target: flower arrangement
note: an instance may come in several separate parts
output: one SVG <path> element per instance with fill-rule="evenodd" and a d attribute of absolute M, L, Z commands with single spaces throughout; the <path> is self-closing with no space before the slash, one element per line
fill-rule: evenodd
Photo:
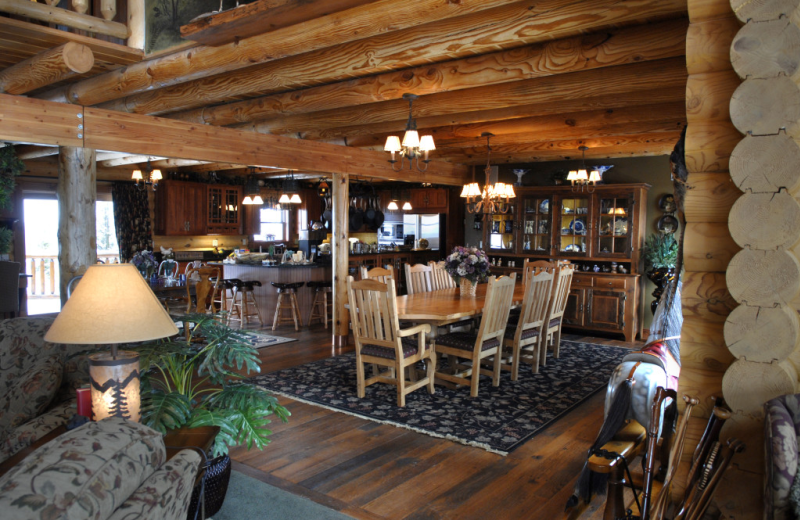
<path fill-rule="evenodd" d="M 457 246 L 450 255 L 446 258 L 445 265 L 445 270 L 455 281 L 458 284 L 462 278 L 470 281 L 473 285 L 486 280 L 490 273 L 490 264 L 485 252 L 477 248 L 472 248 Z"/>
<path fill-rule="evenodd" d="M 154 255 L 151 251 L 144 250 L 134 254 L 133 258 L 131 259 L 131 263 L 145 276 L 149 279 L 152 274 L 158 266 L 158 263 Z"/>

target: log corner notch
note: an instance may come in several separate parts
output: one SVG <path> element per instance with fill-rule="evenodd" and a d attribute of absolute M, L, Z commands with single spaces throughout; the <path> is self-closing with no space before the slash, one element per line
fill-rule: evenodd
<path fill-rule="evenodd" d="M 466 166 L 439 160 L 432 160 L 426 173 L 409 170 L 396 172 L 391 169 L 386 152 L 375 152 L 337 145 L 262 134 L 221 127 L 194 124 L 151 116 L 123 113 L 16 96 L 0 94 L 0 106 L 4 107 L 0 119 L 0 139 L 18 142 L 80 147 L 136 154 L 270 167 L 278 167 L 315 172 L 344 173 L 361 177 L 414 182 L 427 182 L 435 178 L 438 184 L 460 186 L 467 182 L 469 172 Z"/>
<path fill-rule="evenodd" d="M 0 93 L 19 95 L 60 81 L 74 75 L 89 72 L 94 65 L 94 55 L 89 47 L 75 42 L 68 42 L 57 47 L 42 52 L 17 64 L 0 71 Z"/>

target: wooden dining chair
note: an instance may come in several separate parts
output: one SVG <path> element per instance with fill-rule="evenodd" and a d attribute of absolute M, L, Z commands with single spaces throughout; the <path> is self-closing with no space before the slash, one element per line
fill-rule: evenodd
<path fill-rule="evenodd" d="M 532 261 L 526 258 L 523 263 L 523 279 L 524 283 L 527 283 L 527 272 L 538 269 L 546 269 L 551 271 L 554 271 L 558 264 L 554 262 L 550 262 L 545 260 L 538 260 Z"/>
<path fill-rule="evenodd" d="M 454 280 L 445 269 L 445 262 L 443 261 L 436 262 L 431 260 L 428 264 L 431 268 L 431 282 L 432 290 L 437 290 L 450 288 L 454 288 L 457 286 Z"/>
<path fill-rule="evenodd" d="M 431 283 L 431 276 L 432 268 L 424 264 L 417 264 L 413 265 L 406 263 L 404 265 L 406 286 L 407 294 L 412 294 L 425 292 L 429 292 L 432 290 Z"/>
<path fill-rule="evenodd" d="M 188 300 L 187 313 L 216 314 L 217 310 L 214 300 L 219 287 L 221 276 L 221 271 L 219 267 L 200 267 L 187 270 L 187 285 L 186 285 Z M 195 292 L 195 300 L 193 301 L 191 295 L 191 287 L 189 281 L 193 279 L 199 280 L 194 284 Z"/>
<path fill-rule="evenodd" d="M 388 268 L 376 267 L 369 270 L 366 265 L 360 267 L 361 280 L 369 279 L 373 279 L 378 281 L 382 283 L 387 283 L 387 277 L 391 277 L 394 278 L 394 273 L 393 268 L 390 264 Z"/>
<path fill-rule="evenodd" d="M 373 279 L 354 281 L 353 276 L 348 276 L 347 284 L 350 316 L 355 344 L 357 367 L 357 393 L 359 398 L 365 397 L 366 387 L 379 382 L 397 386 L 397 405 L 404 408 L 407 394 L 427 384 L 430 394 L 434 393 L 434 377 L 436 361 L 432 346 L 426 343 L 426 334 L 430 332 L 430 325 L 422 324 L 400 330 L 396 304 L 396 292 L 394 280 L 390 276 L 385 284 Z M 427 365 L 426 376 L 413 381 L 406 381 L 406 368 L 410 367 L 409 372 L 416 374 L 414 366 L 418 361 L 425 361 Z M 370 378 L 366 378 L 365 363 L 379 367 Z"/>
<path fill-rule="evenodd" d="M 571 286 L 574 269 L 572 266 L 562 266 L 557 269 L 555 274 L 556 278 L 554 283 L 548 312 L 547 325 L 545 340 L 540 349 L 540 365 L 545 367 L 548 345 L 552 347 L 556 360 L 560 355 L 560 342 L 563 317 L 566 307 Z"/>
<path fill-rule="evenodd" d="M 502 361 L 501 368 L 511 372 L 511 380 L 515 382 L 518 378 L 520 362 L 525 362 L 531 364 L 533 373 L 538 373 L 540 356 L 539 349 L 542 345 L 543 331 L 547 319 L 551 295 L 555 276 L 553 272 L 541 267 L 536 269 L 531 269 L 524 272 L 524 282 L 525 290 L 520 314 L 514 325 L 509 318 L 509 324 L 506 328 L 503 343 Z"/>
<path fill-rule="evenodd" d="M 450 372 L 436 372 L 436 377 L 442 380 L 470 386 L 470 396 L 475 398 L 478 394 L 479 379 L 481 374 L 492 376 L 492 386 L 499 386 L 501 363 L 501 348 L 512 302 L 516 277 L 516 273 L 509 276 L 498 278 L 490 277 L 486 293 L 481 324 L 477 332 L 455 332 L 437 337 L 435 344 L 435 353 L 448 356 Z M 481 369 L 481 360 L 494 356 L 493 370 Z M 459 363 L 458 359 L 470 360 L 471 364 Z"/>

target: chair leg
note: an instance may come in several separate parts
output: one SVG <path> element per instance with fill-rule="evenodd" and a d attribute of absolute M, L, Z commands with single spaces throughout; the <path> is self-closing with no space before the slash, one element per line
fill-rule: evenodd
<path fill-rule="evenodd" d="M 534 345 L 533 349 L 532 362 L 532 373 L 538 374 L 539 370 L 539 363 L 540 351 L 543 345 L 543 340 L 541 335 Z"/>
<path fill-rule="evenodd" d="M 323 315 L 324 313 L 324 326 L 327 331 L 328 327 L 328 292 L 323 292 L 324 308 Z"/>
<path fill-rule="evenodd" d="M 560 357 L 560 349 L 561 327 L 560 323 L 553 335 L 553 346 L 554 358 L 557 359 Z"/>
<path fill-rule="evenodd" d="M 282 291 L 281 293 L 278 293 L 278 299 L 274 316 L 272 328 L 273 332 L 277 327 L 280 313 L 282 305 L 283 295 Z"/>
<path fill-rule="evenodd" d="M 513 345 L 512 348 L 511 373 L 511 381 L 518 381 L 519 368 L 521 352 L 521 348 L 517 345 Z"/>
<path fill-rule="evenodd" d="M 310 327 L 312 320 L 316 317 L 315 315 L 317 311 L 320 293 L 319 291 L 315 291 L 310 313 L 305 327 Z"/>
<path fill-rule="evenodd" d="M 544 343 L 541 344 L 540 349 L 539 364 L 541 367 L 546 366 L 546 359 L 548 347 L 549 344 L 552 340 L 552 331 L 548 330 L 547 333 L 540 337 L 540 343 L 544 338 Z"/>
<path fill-rule="evenodd" d="M 290 301 L 292 313 L 292 317 L 294 322 L 295 330 L 299 332 L 298 318 L 299 320 L 299 308 L 296 297 L 296 295 L 293 291 L 290 295 Z"/>
<path fill-rule="evenodd" d="M 500 376 L 502 361 L 502 345 L 497 347 L 497 351 L 494 356 L 493 373 L 493 380 L 492 382 L 494 387 L 498 387 L 500 383 Z"/>
<path fill-rule="evenodd" d="M 361 356 L 359 354 L 357 357 L 357 394 L 359 398 L 365 398 L 365 371 L 364 364 L 361 360 Z M 360 347 L 356 346 L 357 350 Z"/>
<path fill-rule="evenodd" d="M 472 361 L 472 369 L 470 385 L 470 397 L 477 397 L 478 393 L 480 375 L 480 360 L 477 355 L 474 355 Z"/>
<path fill-rule="evenodd" d="M 395 373 L 396 371 L 396 380 L 398 395 L 398 407 L 404 407 L 406 402 L 405 397 L 405 372 L 404 367 L 397 362 Z M 413 370 L 413 367 L 409 367 L 409 369 Z"/>
<path fill-rule="evenodd" d="M 435 392 L 435 385 L 434 387 L 435 379 L 435 373 L 436 371 L 437 357 L 434 351 L 428 360 L 427 364 L 427 368 L 428 386 L 429 394 L 433 395 Z"/>

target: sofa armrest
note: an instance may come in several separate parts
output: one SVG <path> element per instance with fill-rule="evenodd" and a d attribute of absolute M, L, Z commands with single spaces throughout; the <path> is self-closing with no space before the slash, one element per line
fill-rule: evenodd
<path fill-rule="evenodd" d="M 4 439 L 0 439 L 0 462 L 4 461 L 21 450 L 31 445 L 58 427 L 66 424 L 71 416 L 76 413 L 76 400 L 74 399 L 64 402 L 51 407 L 41 415 L 14 429 L 7 432 L 8 436 Z"/>
<path fill-rule="evenodd" d="M 163 465 L 144 482 L 139 487 L 107 520 L 121 520 L 133 518 L 139 519 L 168 520 L 184 520 L 187 514 L 195 481 L 201 461 L 200 455 L 193 450 L 183 450 Z"/>
<path fill-rule="evenodd" d="M 764 506 L 765 518 L 780 520 L 794 517 L 791 513 L 790 492 L 798 470 L 798 454 L 797 427 L 800 422 L 800 394 L 798 395 L 787 395 L 772 399 L 765 404 L 765 420 L 764 424 L 765 444 L 765 481 Z"/>

